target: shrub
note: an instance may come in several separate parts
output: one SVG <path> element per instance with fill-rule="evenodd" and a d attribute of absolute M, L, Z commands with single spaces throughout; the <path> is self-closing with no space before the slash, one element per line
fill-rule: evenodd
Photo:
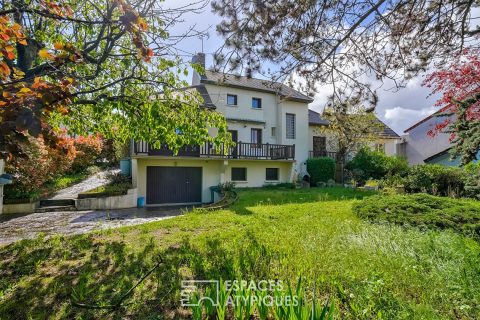
<path fill-rule="evenodd" d="M 331 158 L 327 157 L 318 157 L 320 158 L 307 159 L 307 170 L 310 175 L 312 185 L 316 185 L 318 181 L 319 182 L 326 182 L 335 178 L 335 160 Z"/>
<path fill-rule="evenodd" d="M 455 231 L 474 238 L 480 241 L 480 203 L 473 200 L 461 199 L 454 199 L 423 194 L 416 194 L 412 195 L 376 196 L 365 198 L 360 202 L 354 204 L 353 211 L 361 218 L 377 222 L 388 222 L 397 224 L 414 226 L 422 228 L 435 229 L 451 229 Z"/>
<path fill-rule="evenodd" d="M 77 151 L 75 159 L 72 166 L 72 170 L 77 172 L 85 170 L 88 167 L 95 164 L 96 160 L 101 156 L 103 145 L 103 139 L 98 135 L 90 135 L 88 136 L 80 136 L 74 139 L 74 145 Z"/>
<path fill-rule="evenodd" d="M 75 155 L 75 150 L 72 143 L 67 139 L 60 139 L 55 149 L 45 144 L 42 138 L 36 138 L 30 137 L 22 148 L 25 152 L 25 156 L 12 158 L 6 162 L 5 171 L 13 175 L 13 184 L 5 186 L 5 194 L 6 198 L 29 198 L 38 195 L 41 186 L 47 182 L 52 180 L 62 175 L 69 169 L 73 162 Z"/>
<path fill-rule="evenodd" d="M 361 184 L 363 184 L 369 179 L 373 179 L 377 180 L 396 175 L 405 175 L 408 171 L 408 162 L 404 158 L 388 156 L 381 152 L 374 151 L 367 147 L 364 147 L 358 151 L 356 155 L 346 165 L 346 170 L 350 171 L 353 178 L 355 180 Z"/>
<path fill-rule="evenodd" d="M 230 181 L 226 181 L 228 182 L 220 183 L 218 184 L 218 188 L 221 194 L 225 194 L 226 192 L 230 192 L 234 190 L 235 186 L 235 182 Z"/>
<path fill-rule="evenodd" d="M 405 190 L 410 193 L 421 192 L 437 195 L 457 197 L 461 196 L 464 192 L 464 188 L 466 177 L 465 171 L 460 168 L 454 167 L 448 167 L 437 165 L 426 164 L 424 165 L 416 165 L 411 167 L 405 180 Z"/>
<path fill-rule="evenodd" d="M 107 179 L 109 183 L 108 182 L 109 185 L 122 184 L 129 183 L 131 182 L 130 178 L 124 175 L 119 172 L 114 173 L 112 172 L 108 172 L 106 175 L 106 179 Z"/>
<path fill-rule="evenodd" d="M 466 174 L 465 185 L 465 196 L 473 198 L 480 200 L 480 162 L 476 163 L 471 163 L 465 166 L 464 169 Z"/>

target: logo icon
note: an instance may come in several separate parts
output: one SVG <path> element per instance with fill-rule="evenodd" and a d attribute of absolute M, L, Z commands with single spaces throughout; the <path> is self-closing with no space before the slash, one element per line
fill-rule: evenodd
<path fill-rule="evenodd" d="M 181 305 L 185 307 L 197 306 L 201 305 L 205 301 L 209 301 L 214 306 L 218 306 L 219 302 L 219 280 L 183 280 L 181 283 Z M 198 289 L 203 289 L 203 292 L 209 292 L 210 294 L 203 296 L 201 295 L 201 291 Z M 199 298 L 194 300 L 192 299 L 196 293 L 199 295 Z"/>

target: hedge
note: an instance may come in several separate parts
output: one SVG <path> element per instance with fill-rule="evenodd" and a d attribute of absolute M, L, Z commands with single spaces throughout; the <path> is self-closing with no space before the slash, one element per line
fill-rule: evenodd
<path fill-rule="evenodd" d="M 425 229 L 434 229 L 438 230 L 449 229 L 480 241 L 480 202 L 468 199 L 454 199 L 423 194 L 414 194 L 412 195 L 402 195 L 386 196 L 378 195 L 366 198 L 361 201 L 354 204 L 353 210 L 358 217 L 371 221 L 380 223 L 386 222 L 408 226 L 413 226 Z"/>
<path fill-rule="evenodd" d="M 319 182 L 326 182 L 331 179 L 335 179 L 335 160 L 331 158 L 327 157 L 318 157 L 320 158 L 307 159 L 307 170 L 310 176 L 312 185 L 316 185 L 318 181 Z"/>

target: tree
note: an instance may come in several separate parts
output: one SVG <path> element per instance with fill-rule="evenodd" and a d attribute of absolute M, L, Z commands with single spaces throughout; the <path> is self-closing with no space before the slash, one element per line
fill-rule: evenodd
<path fill-rule="evenodd" d="M 472 17 L 472 9 L 478 6 L 478 1 L 470 0 L 329 0 L 323 1 L 301 0 L 296 1 L 284 0 L 255 1 L 251 0 L 215 0 L 212 5 L 215 12 L 224 18 L 216 28 L 225 39 L 225 45 L 220 48 L 216 56 L 218 65 L 229 69 L 249 74 L 268 71 L 273 78 L 284 79 L 294 74 L 302 79 L 305 90 L 313 93 L 319 85 L 328 84 L 333 86 L 333 99 L 342 101 L 351 96 L 361 96 L 363 100 L 375 105 L 377 101 L 375 90 L 368 84 L 368 79 L 391 80 L 400 88 L 404 80 L 426 70 L 431 64 L 442 65 L 452 57 L 466 49 L 478 48 L 479 42 L 475 41 L 480 33 L 480 27 L 471 28 L 476 17 Z M 261 65 L 273 64 L 280 66 L 278 70 L 261 70 Z"/>
<path fill-rule="evenodd" d="M 188 84 L 180 79 L 190 65 L 183 62 L 176 53 L 175 44 L 183 39 L 199 34 L 193 30 L 181 35 L 169 35 L 168 28 L 178 22 L 183 13 L 204 7 L 205 3 L 201 2 L 175 9 L 162 7 L 156 0 L 118 0 L 76 1 L 12 0 L 2 2 L 0 13 L 0 85 L 2 93 L 0 99 L 0 116 L 2 123 L 0 130 L 0 143 L 5 155 L 12 157 L 26 155 L 20 147 L 31 137 L 42 136 L 46 144 L 55 147 L 59 142 L 56 128 L 66 126 L 69 131 L 82 134 L 98 132 L 107 138 L 144 140 L 153 144 L 167 143 L 174 151 L 186 144 L 196 144 L 208 141 L 218 144 L 227 137 L 225 120 L 220 114 L 201 108 L 202 100 L 193 90 L 178 91 Z M 218 136 L 214 138 L 208 135 L 208 127 L 218 127 Z"/>
<path fill-rule="evenodd" d="M 463 61 L 449 64 L 440 70 L 432 73 L 427 77 L 424 83 L 425 86 L 432 88 L 432 94 L 441 93 L 441 98 L 437 101 L 436 106 L 441 107 L 441 114 L 446 119 L 434 127 L 427 134 L 433 137 L 441 132 L 448 132 L 451 134 L 450 139 L 454 147 L 450 150 L 453 157 L 461 156 L 463 165 L 477 159 L 477 155 L 480 150 L 480 59 L 477 52 L 470 52 Z"/>
<path fill-rule="evenodd" d="M 334 137 L 335 148 L 337 151 L 337 157 L 339 162 L 344 163 L 346 159 L 347 155 L 357 150 L 364 145 L 371 143 L 377 139 L 379 132 L 384 128 L 373 113 L 367 111 L 359 104 L 358 100 L 351 100 L 343 103 L 338 102 L 327 107 L 324 111 L 322 117 L 328 121 L 330 125 L 320 128 L 319 130 Z"/>

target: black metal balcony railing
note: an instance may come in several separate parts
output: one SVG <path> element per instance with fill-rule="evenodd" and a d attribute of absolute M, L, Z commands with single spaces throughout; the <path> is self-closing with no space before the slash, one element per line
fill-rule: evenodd
<path fill-rule="evenodd" d="M 277 160 L 283 159 L 288 160 L 294 160 L 295 156 L 295 145 L 260 144 L 252 143 L 237 142 L 235 147 L 224 147 L 223 145 L 217 149 L 213 144 L 209 143 L 199 146 L 185 146 L 180 149 L 176 156 L 179 157 L 198 157 L 215 158 L 238 159 L 254 159 Z M 169 149 L 167 145 L 161 145 L 160 148 L 156 148 L 150 147 L 148 143 L 141 141 L 134 143 L 134 154 L 144 154 L 160 156 L 174 156 L 173 151 Z"/>
<path fill-rule="evenodd" d="M 335 152 L 325 151 L 321 150 L 323 151 L 309 151 L 309 158 L 326 157 L 333 158 L 331 159 L 337 160 L 337 153 Z"/>

